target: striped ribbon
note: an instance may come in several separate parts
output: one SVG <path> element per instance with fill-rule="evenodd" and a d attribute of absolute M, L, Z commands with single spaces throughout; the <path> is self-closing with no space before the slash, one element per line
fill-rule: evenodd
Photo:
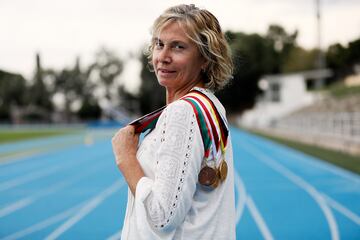
<path fill-rule="evenodd" d="M 135 133 L 141 133 L 147 131 L 148 129 L 152 129 L 155 128 L 157 122 L 159 117 L 164 109 L 166 108 L 166 105 L 156 110 L 137 119 L 136 119 L 128 124 L 131 125 L 133 125 L 135 128 Z"/>
<path fill-rule="evenodd" d="M 213 157 L 213 159 L 218 159 L 217 157 L 218 153 L 224 154 L 227 142 L 228 130 L 224 122 L 212 101 L 204 94 L 201 91 L 193 90 L 188 94 L 181 99 L 189 102 L 192 106 L 196 114 L 199 126 L 201 130 L 204 146 L 206 159 Z M 210 153 L 212 149 L 212 156 Z M 221 152 L 218 150 L 221 149 Z"/>
<path fill-rule="evenodd" d="M 213 103 L 210 98 L 200 91 L 194 89 L 180 99 L 189 103 L 192 107 L 196 116 L 198 124 L 202 138 L 204 147 L 204 154 L 206 159 L 212 159 L 210 158 L 219 159 L 216 157 L 219 153 L 224 154 L 227 143 L 228 134 L 228 130 L 226 122 L 222 117 Z M 128 124 L 135 126 L 135 133 L 145 132 L 146 130 L 155 128 L 157 122 L 159 117 L 166 106 L 163 107 L 152 112 L 140 118 L 135 120 Z"/>

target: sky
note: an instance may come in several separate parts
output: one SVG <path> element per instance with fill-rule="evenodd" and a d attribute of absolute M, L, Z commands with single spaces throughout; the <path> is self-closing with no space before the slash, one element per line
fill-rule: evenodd
<path fill-rule="evenodd" d="M 134 0 L 130 1 L 116 0 L 0 0 L 0 69 L 21 74 L 26 78 L 31 78 L 34 71 L 36 52 L 40 53 L 43 67 L 58 70 L 74 65 L 76 57 L 80 57 L 82 66 L 85 66 L 94 60 L 94 55 L 101 47 L 105 47 L 113 51 L 121 57 L 128 59 L 125 64 L 125 69 L 119 80 L 126 84 L 129 90 L 134 90 L 138 87 L 140 63 L 135 59 L 128 57 L 132 54 L 138 54 L 150 38 L 150 28 L 155 18 L 163 12 L 168 7 L 182 3 L 192 3 L 201 8 L 205 8 L 212 12 L 218 19 L 223 29 L 228 30 L 264 34 L 271 23 L 282 25 L 289 33 L 298 28 L 299 32 L 297 40 L 298 44 L 306 48 L 316 47 L 317 43 L 315 8 L 315 0 L 208 0 L 188 1 L 166 0 Z M 360 0 L 320 0 L 322 13 L 322 48 L 337 42 L 345 44 L 360 37 Z"/>

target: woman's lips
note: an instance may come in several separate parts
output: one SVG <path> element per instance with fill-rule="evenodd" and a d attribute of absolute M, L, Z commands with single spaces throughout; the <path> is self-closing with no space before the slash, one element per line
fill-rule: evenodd
<path fill-rule="evenodd" d="M 158 75 L 163 77 L 167 77 L 172 76 L 175 72 L 176 74 L 176 71 L 167 69 L 163 69 L 161 68 L 159 69 L 158 70 Z"/>

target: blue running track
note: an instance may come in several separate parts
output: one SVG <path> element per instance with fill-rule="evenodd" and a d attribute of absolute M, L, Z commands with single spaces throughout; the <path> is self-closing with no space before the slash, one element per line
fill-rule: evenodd
<path fill-rule="evenodd" d="M 127 186 L 115 165 L 112 152 L 110 138 L 115 130 L 90 130 L 81 134 L 47 138 L 0 145 L 0 239 L 119 239 L 127 201 Z M 360 176 L 296 151 L 232 127 L 231 131 L 234 151 L 237 235 L 237 239 L 289 239 L 293 240 L 332 239 L 360 240 Z"/>

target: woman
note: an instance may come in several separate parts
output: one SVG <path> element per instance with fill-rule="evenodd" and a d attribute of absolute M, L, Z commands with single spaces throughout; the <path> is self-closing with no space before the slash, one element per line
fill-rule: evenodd
<path fill-rule="evenodd" d="M 119 130 L 113 138 L 112 143 L 117 165 L 129 186 L 127 209 L 121 239 L 235 239 L 235 220 L 233 166 L 233 159 L 230 135 L 224 134 L 227 129 L 224 108 L 212 92 L 225 85 L 231 77 L 232 65 L 229 49 L 217 19 L 207 10 L 200 9 L 192 5 L 179 5 L 168 9 L 156 19 L 152 31 L 153 36 L 149 51 L 149 62 L 153 67 L 160 85 L 166 88 L 166 101 L 167 105 L 158 118 L 154 129 L 148 133 L 138 148 L 139 134 L 135 133 L 136 127 L 129 125 Z M 228 165 L 229 173 L 221 176 L 220 164 Z M 212 170 L 216 173 L 214 182 L 208 181 L 210 174 L 203 169 Z M 201 108 L 195 108 L 196 100 L 202 99 Z M 208 144 L 206 148 L 204 135 L 208 134 Z M 199 117 L 203 119 L 201 127 Z M 207 159 L 211 160 L 208 164 Z"/>

